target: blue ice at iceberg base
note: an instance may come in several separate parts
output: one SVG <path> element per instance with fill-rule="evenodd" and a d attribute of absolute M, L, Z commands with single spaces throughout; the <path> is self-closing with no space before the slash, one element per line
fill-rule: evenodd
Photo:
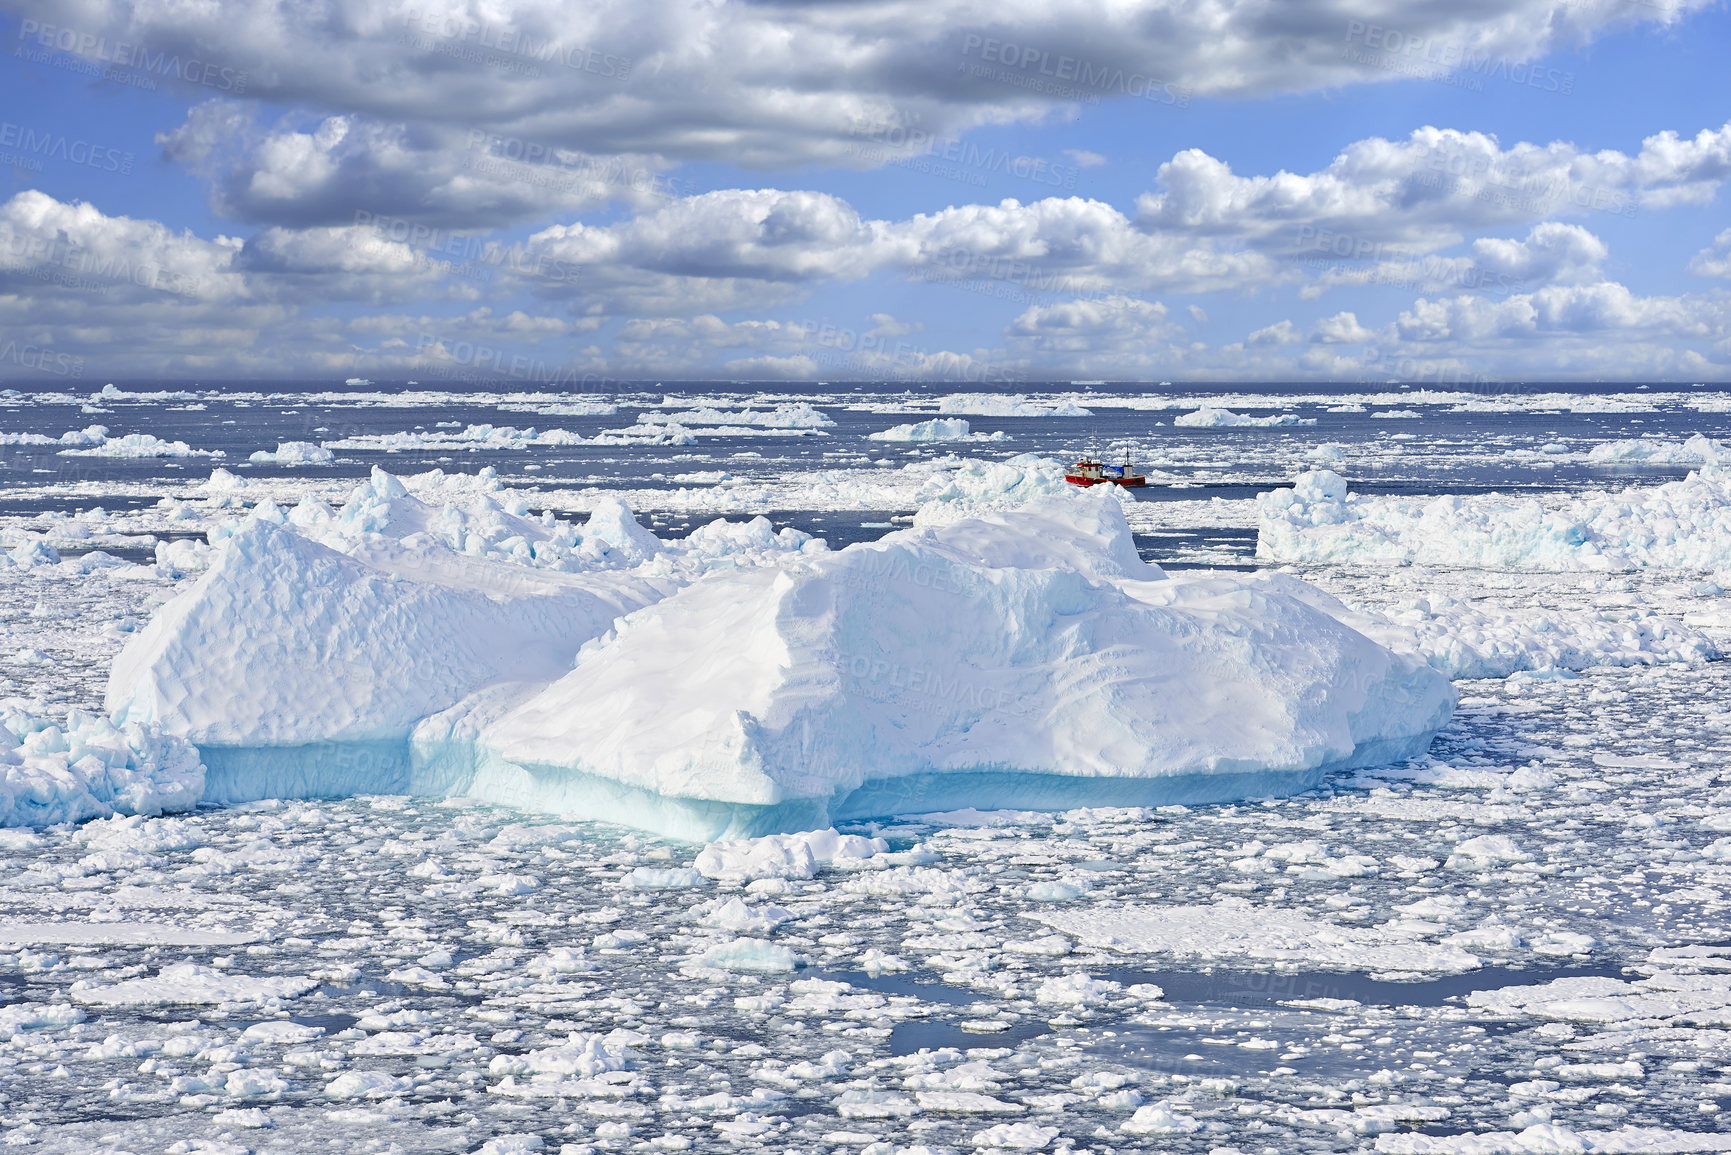
<path fill-rule="evenodd" d="M 683 543 L 619 550 L 629 513 L 613 510 L 551 570 L 451 548 L 426 532 L 400 532 L 435 520 L 400 488 L 374 480 L 364 523 L 318 537 L 255 518 L 223 544 L 208 574 L 163 610 L 115 662 L 107 702 L 116 721 L 150 726 L 198 745 L 207 768 L 207 802 L 379 792 L 471 797 L 702 840 L 822 827 L 841 819 L 966 807 L 1056 809 L 1085 805 L 1211 802 L 1305 791 L 1333 769 L 1418 756 L 1454 709 L 1453 688 L 1421 660 L 1389 651 L 1292 593 L 1293 579 L 1211 574 L 1169 576 L 1139 559 L 1118 503 L 1088 492 L 1041 498 L 1018 509 L 898 532 L 839 551 L 742 532 L 735 566 L 682 556 Z"/>

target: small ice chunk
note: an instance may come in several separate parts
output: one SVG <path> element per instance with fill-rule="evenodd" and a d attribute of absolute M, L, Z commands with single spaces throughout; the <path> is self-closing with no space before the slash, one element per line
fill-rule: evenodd
<path fill-rule="evenodd" d="M 1059 1134 L 1061 1129 L 1027 1122 L 998 1124 L 974 1134 L 970 1140 L 977 1148 L 993 1148 L 1017 1150 L 1037 1150 L 1048 1146 Z"/>
<path fill-rule="evenodd" d="M 636 867 L 624 878 L 624 884 L 629 887 L 642 890 L 681 889 L 699 886 L 705 882 L 704 876 L 696 869 L 685 867 L 659 868 L 654 867 Z"/>
<path fill-rule="evenodd" d="M 1168 1099 L 1138 1108 L 1132 1117 L 1120 1125 L 1119 1130 L 1129 1134 L 1145 1135 L 1164 1133 L 1192 1133 L 1201 1129 L 1202 1124 L 1191 1116 L 1180 1114 L 1173 1110 Z"/>
<path fill-rule="evenodd" d="M 1483 870 L 1507 863 L 1528 862 L 1531 858 L 1508 835 L 1482 835 L 1463 841 L 1456 845 L 1446 865 L 1451 869 Z"/>
<path fill-rule="evenodd" d="M 762 940 L 746 938 L 728 941 L 711 946 L 696 960 L 699 965 L 747 973 L 791 973 L 803 964 L 802 959 L 791 949 Z"/>
<path fill-rule="evenodd" d="M 299 1024 L 284 1019 L 255 1023 L 243 1032 L 243 1037 L 248 1040 L 275 1045 L 297 1044 L 307 1042 L 326 1033 L 323 1027 Z"/>
<path fill-rule="evenodd" d="M 1094 979 L 1083 973 L 1078 972 L 1067 975 L 1054 977 L 1045 980 L 1036 991 L 1036 1001 L 1043 1004 L 1053 1004 L 1063 1006 L 1087 1006 L 1108 1002 L 1119 995 L 1123 986 L 1115 981 Z"/>

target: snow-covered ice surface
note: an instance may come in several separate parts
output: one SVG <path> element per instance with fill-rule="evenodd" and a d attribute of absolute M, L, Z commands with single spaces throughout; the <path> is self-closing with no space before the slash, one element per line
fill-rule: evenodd
<path fill-rule="evenodd" d="M 148 387 L 0 400 L 0 697 L 7 697 L 0 770 L 30 761 L 49 798 L 66 799 L 79 750 L 87 794 L 175 774 L 162 739 L 97 724 L 107 667 L 171 597 L 210 572 L 213 539 L 290 533 L 345 557 L 369 531 L 337 513 L 380 464 L 408 487 L 374 496 L 466 566 L 511 567 L 548 589 L 660 563 L 676 586 L 708 566 L 742 572 L 805 548 L 788 526 L 844 546 L 911 525 L 937 530 L 1062 489 L 1052 470 L 1071 453 L 1129 445 L 1156 485 L 1125 512 L 1142 555 L 1182 578 L 1197 565 L 1255 566 L 1258 497 L 1316 464 L 1342 475 L 1360 503 L 1458 501 L 1460 525 L 1505 526 L 1519 502 L 1605 514 L 1585 524 L 1629 565 L 1530 564 L 1532 555 L 1292 558 L 1253 582 L 1303 592 L 1311 607 L 1455 680 L 1461 704 L 1424 758 L 1340 772 L 1299 797 L 1160 809 L 956 810 L 706 846 L 466 800 L 380 796 L 282 801 L 0 830 L 0 1139 L 46 1152 L 844 1151 L 1547 1152 L 1731 1151 L 1731 672 L 1717 657 L 1731 629 L 1709 504 L 1676 489 L 1731 432 L 1725 393 L 1654 388 L 1479 394 L 1374 386 L 1296 394 L 1062 387 L 945 401 L 952 391 L 420 395 L 355 388 L 273 395 Z M 477 440 L 436 449 L 335 449 L 330 463 L 286 445 L 533 424 L 580 435 L 581 446 Z M 93 422 L 226 457 L 64 457 Z M 890 425 L 958 417 L 1009 445 L 868 441 Z M 1172 419 L 1206 407 L 1317 420 L 1317 426 L 1185 429 Z M 617 497 L 665 544 L 631 533 Z M 598 546 L 585 555 L 585 517 L 599 509 Z"/>

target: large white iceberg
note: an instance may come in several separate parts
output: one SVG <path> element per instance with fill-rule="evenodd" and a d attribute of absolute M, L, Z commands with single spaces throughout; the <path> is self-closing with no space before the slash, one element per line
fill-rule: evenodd
<path fill-rule="evenodd" d="M 1198 802 L 1305 790 L 1332 768 L 1416 756 L 1449 718 L 1455 697 L 1447 681 L 1416 658 L 1392 653 L 1271 580 L 1215 575 L 1168 576 L 1139 559 L 1119 505 L 1108 495 L 1065 492 L 1007 511 L 898 532 L 833 553 L 760 524 L 709 527 L 683 542 L 660 542 L 619 508 L 596 514 L 579 536 L 495 509 L 491 537 L 515 529 L 515 550 L 473 544 L 457 510 L 434 511 L 380 473 L 338 514 L 307 508 L 254 516 L 224 543 L 209 572 L 161 612 L 115 663 L 107 701 L 118 723 L 151 725 L 198 744 L 209 770 L 206 800 L 380 792 L 464 795 L 703 839 L 822 827 L 839 818 L 967 807 L 1061 808 L 1098 803 Z"/>

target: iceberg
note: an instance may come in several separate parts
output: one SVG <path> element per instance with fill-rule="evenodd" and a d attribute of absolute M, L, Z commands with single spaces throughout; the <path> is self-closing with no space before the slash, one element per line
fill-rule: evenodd
<path fill-rule="evenodd" d="M 1416 757 L 1452 715 L 1453 688 L 1419 658 L 1393 653 L 1271 579 L 1210 574 L 1170 576 L 1139 558 L 1121 508 L 1113 496 L 1062 492 L 1014 508 L 901 531 L 836 552 L 764 521 L 707 526 L 682 543 L 656 539 L 618 502 L 596 511 L 580 533 L 499 509 L 435 510 L 378 470 L 337 515 L 306 502 L 289 514 L 264 505 L 221 542 L 211 567 L 128 644 L 111 671 L 107 703 L 116 725 L 146 727 L 197 745 L 206 766 L 205 802 L 377 792 L 464 796 L 706 841 L 823 828 L 844 819 L 978 807 L 1037 809 L 1214 801 L 1308 790 L 1333 769 Z"/>
<path fill-rule="evenodd" d="M 155 726 L 197 745 L 208 768 L 204 800 L 228 803 L 269 797 L 342 795 L 358 791 L 413 792 L 407 742 L 414 724 L 495 683 L 540 682 L 559 676 L 578 647 L 624 614 L 661 597 L 666 589 L 637 576 L 570 573 L 532 563 L 569 565 L 582 556 L 535 523 L 494 508 L 491 534 L 451 504 L 441 514 L 408 494 L 394 477 L 377 470 L 337 516 L 306 502 L 288 516 L 266 503 L 225 537 L 210 568 L 189 591 L 170 602 L 126 647 L 111 670 L 106 706 L 117 723 Z M 599 539 L 586 543 L 592 565 L 624 564 L 621 549 Z"/>
<path fill-rule="evenodd" d="M 248 459 L 255 464 L 273 464 L 285 466 L 316 465 L 329 465 L 334 459 L 334 454 L 327 448 L 308 442 L 289 441 L 280 443 L 275 451 L 256 451 Z"/>
<path fill-rule="evenodd" d="M 81 431 L 67 431 L 57 438 L 45 435 L 25 432 L 0 432 L 0 445 L 61 446 L 77 448 L 99 446 L 108 440 L 108 427 L 92 424 Z"/>
<path fill-rule="evenodd" d="M 1731 463 L 1731 448 L 1698 432 L 1682 442 L 1652 437 L 1602 443 L 1591 448 L 1586 455 L 1588 463 L 1604 465 L 1664 465 L 1718 463 Z"/>
<path fill-rule="evenodd" d="M 958 418 L 937 418 L 926 421 L 893 426 L 888 429 L 867 435 L 867 440 L 895 442 L 990 441 L 1009 441 L 1009 435 L 1001 431 L 990 434 L 972 433 L 966 420 Z"/>
<path fill-rule="evenodd" d="M 1092 411 L 1077 404 L 1072 398 L 1030 399 L 1024 395 L 972 394 L 952 394 L 939 399 L 937 409 L 940 414 L 994 417 L 1093 417 Z"/>
<path fill-rule="evenodd" d="M 810 430 L 835 428 L 836 422 L 807 402 L 780 403 L 768 410 L 755 410 L 749 406 L 739 410 L 724 410 L 705 404 L 691 409 L 665 413 L 643 413 L 638 420 L 647 424 L 674 424 L 687 427 L 755 427 L 761 430 Z"/>
<path fill-rule="evenodd" d="M 1292 414 L 1273 414 L 1261 417 L 1238 414 L 1228 409 L 1204 406 L 1195 411 L 1173 418 L 1173 425 L 1179 427 L 1204 428 L 1267 428 L 1299 426 L 1316 424 L 1315 419 L 1305 419 Z"/>
<path fill-rule="evenodd" d="M 224 451 L 195 449 L 182 441 L 169 441 L 150 434 L 134 433 L 119 437 L 107 437 L 86 448 L 69 448 L 58 451 L 60 456 L 86 457 L 145 458 L 225 457 Z M 77 445 L 88 445 L 87 441 L 67 441 L 63 437 L 62 442 Z"/>
<path fill-rule="evenodd" d="M 1544 506 L 1539 500 L 1491 494 L 1468 497 L 1449 495 L 1422 500 L 1353 496 L 1342 476 L 1322 468 L 1299 475 L 1293 487 L 1260 494 L 1257 557 L 1265 561 L 1316 564 L 1394 565 L 1417 564 L 1466 568 L 1556 571 L 1628 571 L 1652 567 L 1711 571 L 1731 568 L 1731 470 L 1709 463 L 1682 480 L 1619 492 L 1589 491 Z"/>

